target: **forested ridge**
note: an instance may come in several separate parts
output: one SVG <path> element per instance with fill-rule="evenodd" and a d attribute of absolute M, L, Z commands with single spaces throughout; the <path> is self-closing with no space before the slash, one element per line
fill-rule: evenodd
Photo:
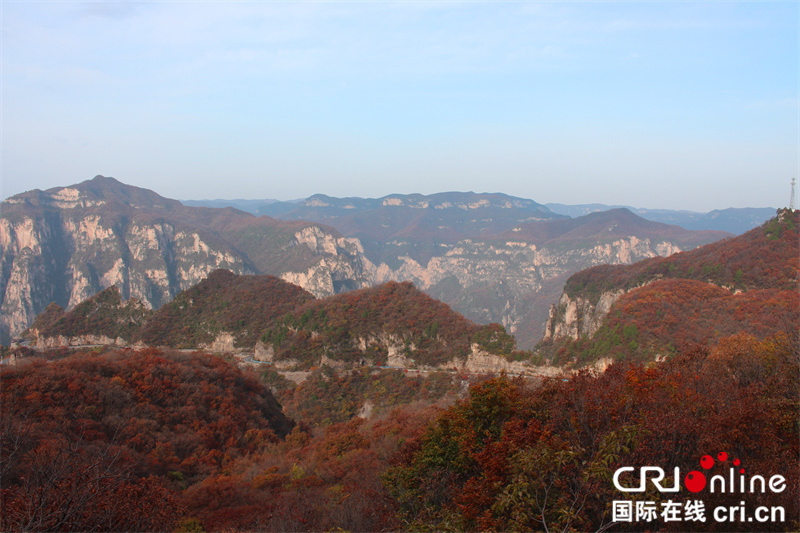
<path fill-rule="evenodd" d="M 637 287 L 656 279 L 690 279 L 727 287 L 736 290 L 765 289 L 769 288 L 788 289 L 796 288 L 798 251 L 800 239 L 800 212 L 784 210 L 778 216 L 740 236 L 721 240 L 689 251 L 677 253 L 666 257 L 657 257 L 629 265 L 603 265 L 587 269 L 570 276 L 563 290 L 572 297 L 582 296 L 595 301 L 602 292 Z"/>
<path fill-rule="evenodd" d="M 140 329 L 153 314 L 134 298 L 123 303 L 119 290 L 115 285 L 80 303 L 68 313 L 54 301 L 44 311 L 37 316 L 32 328 L 50 337 L 91 335 L 112 338 L 133 339 Z"/>
<path fill-rule="evenodd" d="M 38 316 L 29 330 L 28 337 L 34 337 L 33 332 L 44 337 L 92 335 L 103 335 L 114 339 L 118 337 L 129 343 L 141 342 L 148 345 L 181 348 L 195 348 L 212 342 L 221 331 L 235 334 L 239 346 L 252 349 L 263 330 L 297 306 L 315 297 L 301 288 L 270 275 L 239 276 L 227 270 L 215 270 L 201 282 L 178 294 L 174 300 L 155 311 L 148 310 L 134 298 L 124 303 L 116 286 L 111 286 L 66 312 L 54 302 Z"/>
<path fill-rule="evenodd" d="M 418 363 L 429 365 L 441 365 L 455 358 L 466 359 L 473 343 L 492 353 L 511 357 L 515 347 L 514 339 L 499 324 L 477 325 L 451 310 L 449 306 L 422 293 L 409 282 L 389 282 L 376 287 L 358 290 L 310 302 L 300 306 L 262 335 L 262 340 L 275 346 L 276 359 L 297 359 L 312 364 L 324 355 L 334 360 L 356 363 L 366 357 L 372 365 L 387 365 L 388 352 L 385 346 L 387 342 L 402 344 L 402 354 Z M 375 342 L 381 337 L 387 338 L 382 342 Z M 365 349 L 359 347 L 362 342 Z"/>
<path fill-rule="evenodd" d="M 218 270 L 196 285 L 178 294 L 175 300 L 155 311 L 149 311 L 136 301 L 122 302 L 117 288 L 112 286 L 66 312 L 54 303 L 38 316 L 26 335 L 31 339 L 57 337 L 69 338 L 84 335 L 104 335 L 112 340 L 120 338 L 130 344 L 192 349 L 208 346 L 222 333 L 231 334 L 236 349 L 253 351 L 259 341 L 273 350 L 275 360 L 293 360 L 303 369 L 318 365 L 323 357 L 349 364 L 365 361 L 374 367 L 387 365 L 387 344 L 396 344 L 402 352 L 417 364 L 438 365 L 467 356 L 473 344 L 488 352 L 510 358 L 522 358 L 531 355 L 516 351 L 514 338 L 499 324 L 477 325 L 452 310 L 449 306 L 422 293 L 409 282 L 394 282 L 319 299 L 299 287 L 272 276 L 238 276 L 226 270 Z"/>
<path fill-rule="evenodd" d="M 650 361 L 672 356 L 697 344 L 714 345 L 728 336 L 741 332 L 763 339 L 796 326 L 800 315 L 800 295 L 798 281 L 800 269 L 800 214 L 784 211 L 777 217 L 741 236 L 710 244 L 692 251 L 680 253 L 664 258 L 655 258 L 628 266 L 601 266 L 585 270 L 571 277 L 565 285 L 564 293 L 572 297 L 597 302 L 603 292 L 628 291 L 613 304 L 598 331 L 590 337 L 584 336 L 575 340 L 568 338 L 540 344 L 540 350 L 553 364 L 581 366 L 601 359 Z"/>
<path fill-rule="evenodd" d="M 161 307 L 132 339 L 149 345 L 192 348 L 211 343 L 220 332 L 227 332 L 235 334 L 237 346 L 252 349 L 264 329 L 272 325 L 277 319 L 303 303 L 314 299 L 313 295 L 299 287 L 272 276 L 238 276 L 226 270 L 213 271 L 204 281 L 180 293 L 172 302 Z"/>

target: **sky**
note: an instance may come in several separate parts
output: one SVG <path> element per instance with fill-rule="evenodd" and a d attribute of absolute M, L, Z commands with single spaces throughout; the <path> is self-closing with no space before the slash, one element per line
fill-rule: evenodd
<path fill-rule="evenodd" d="M 799 2 L 566 1 L 552 2 L 401 1 L 81 2 L 0 0 L 1 196 L 74 184 L 101 174 L 178 199 L 299 199 L 318 193 L 341 197 L 453 191 L 500 192 L 545 203 L 601 203 L 704 212 L 729 207 L 782 207 L 789 203 L 791 177 L 800 177 Z"/>

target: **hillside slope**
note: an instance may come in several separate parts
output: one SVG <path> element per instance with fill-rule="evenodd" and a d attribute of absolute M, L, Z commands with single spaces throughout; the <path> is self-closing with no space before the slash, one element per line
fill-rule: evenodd
<path fill-rule="evenodd" d="M 3 457 L 0 528 L 7 531 L 54 530 L 77 531 L 139 531 L 172 530 L 172 523 L 185 512 L 179 502 L 187 485 L 197 484 L 287 436 L 296 424 L 285 417 L 273 395 L 251 375 L 244 374 L 219 357 L 152 350 L 136 352 L 116 350 L 99 354 L 90 352 L 49 361 L 36 360 L 27 364 L 0 368 L 0 419 L 3 429 L 0 438 Z"/>
<path fill-rule="evenodd" d="M 218 341 L 217 351 L 231 351 L 235 348 L 244 349 L 253 349 L 262 332 L 279 318 L 306 302 L 314 300 L 314 296 L 297 286 L 272 276 L 238 276 L 226 270 L 218 270 L 210 274 L 208 278 L 180 293 L 173 301 L 154 312 L 152 316 L 134 336 L 131 340 L 154 346 L 168 346 L 180 348 L 192 348 L 211 345 Z"/>
<path fill-rule="evenodd" d="M 762 338 L 796 327 L 800 314 L 800 296 L 798 292 L 798 265 L 800 261 L 800 214 L 782 210 L 777 217 L 743 235 L 665 258 L 655 258 L 627 266 L 598 266 L 575 274 L 568 280 L 558 304 L 552 307 L 545 336 L 545 346 L 555 362 L 589 362 L 604 356 L 647 359 L 668 355 L 695 343 L 713 343 L 734 333 L 746 333 Z"/>
<path fill-rule="evenodd" d="M 358 366 L 362 364 L 404 367 L 445 365 L 455 360 L 465 361 L 475 348 L 496 356 L 510 357 L 515 347 L 515 340 L 498 324 L 480 326 L 468 320 L 445 304 L 435 300 L 418 290 L 409 282 L 389 282 L 380 286 L 351 292 L 307 303 L 297 308 L 274 328 L 266 331 L 261 339 L 269 347 L 271 359 L 277 363 L 307 367 L 321 361 L 334 365 Z"/>

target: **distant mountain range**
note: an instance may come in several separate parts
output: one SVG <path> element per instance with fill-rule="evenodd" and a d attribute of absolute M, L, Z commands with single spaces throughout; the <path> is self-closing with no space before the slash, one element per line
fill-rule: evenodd
<path fill-rule="evenodd" d="M 479 323 L 500 322 L 516 335 L 522 348 L 532 348 L 541 336 L 550 303 L 556 300 L 568 275 L 593 264 L 624 263 L 692 248 L 729 235 L 720 231 L 693 232 L 677 226 L 647 220 L 625 208 L 597 210 L 571 218 L 535 201 L 501 194 L 442 193 L 433 195 L 390 195 L 379 199 L 344 198 L 316 195 L 300 201 L 266 203 L 254 211 L 286 220 L 309 220 L 334 227 L 346 237 L 359 239 L 369 263 L 376 266 L 374 282 L 410 280 L 429 294 L 447 303 L 470 319 Z"/>
<path fill-rule="evenodd" d="M 756 208 L 731 208 L 715 210 L 705 213 L 682 210 L 654 209 L 638 208 L 625 205 L 589 204 L 577 204 L 573 205 L 557 203 L 538 204 L 532 201 L 498 194 L 485 197 L 504 197 L 517 202 L 520 206 L 526 203 L 542 208 L 546 208 L 553 214 L 575 218 L 598 212 L 616 209 L 627 209 L 645 219 L 666 224 L 677 225 L 689 230 L 719 230 L 738 235 L 760 225 L 774 216 L 777 209 L 772 207 Z M 458 194 L 469 195 L 475 193 L 441 193 L 436 195 L 425 196 L 419 195 L 390 195 L 379 199 L 353 198 L 335 198 L 324 195 L 315 195 L 303 200 L 281 201 L 273 199 L 253 200 L 236 199 L 232 200 L 182 200 L 183 205 L 201 207 L 233 207 L 258 215 L 265 215 L 286 220 L 313 220 L 324 223 L 326 217 L 340 217 L 378 208 L 386 201 L 405 198 L 415 198 L 419 201 L 432 201 Z M 323 203 L 327 209 L 312 209 L 316 207 L 323 207 Z"/>
<path fill-rule="evenodd" d="M 760 225 L 775 216 L 776 209 L 771 207 L 763 208 L 730 208 L 702 213 L 678 210 L 651 209 L 635 208 L 630 206 L 595 204 L 567 205 L 554 203 L 549 203 L 545 205 L 554 212 L 572 217 L 577 217 L 596 212 L 619 208 L 626 208 L 645 219 L 666 224 L 678 225 L 686 229 L 697 230 L 715 230 L 724 231 L 738 235 Z"/>
<path fill-rule="evenodd" d="M 557 300 L 567 276 L 591 265 L 628 262 L 689 249 L 731 235 L 720 231 L 694 231 L 649 221 L 623 208 L 570 218 L 533 201 L 500 194 L 444 193 L 433 195 L 393 195 L 378 199 L 333 198 L 320 195 L 295 203 L 275 202 L 259 209 L 288 209 L 276 217 L 259 216 L 231 207 L 192 207 L 101 175 L 78 185 L 20 194 L 3 201 L 0 224 L 0 336 L 4 342 L 26 328 L 53 301 L 66 310 L 109 286 L 117 285 L 122 299 L 137 298 L 148 308 L 157 309 L 219 267 L 237 274 L 271 274 L 320 297 L 394 281 L 408 281 L 478 324 L 499 323 L 516 336 L 522 348 L 532 347 L 541 337 L 550 304 Z"/>
<path fill-rule="evenodd" d="M 277 203 L 282 203 L 293 204 L 302 200 L 283 202 L 278 200 L 270 199 L 248 200 L 250 199 L 233 199 L 231 200 L 180 200 L 184 205 L 192 207 L 209 207 L 218 208 L 233 207 L 254 214 L 258 214 L 259 209 L 267 205 Z"/>

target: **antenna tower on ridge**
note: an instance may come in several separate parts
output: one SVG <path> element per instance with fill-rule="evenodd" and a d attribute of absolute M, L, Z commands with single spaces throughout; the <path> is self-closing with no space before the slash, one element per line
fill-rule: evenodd
<path fill-rule="evenodd" d="M 795 189 L 796 179 L 794 176 L 792 179 L 791 185 L 792 183 L 791 190 L 791 195 L 790 199 L 789 210 L 792 211 L 794 210 L 794 205 Z"/>

